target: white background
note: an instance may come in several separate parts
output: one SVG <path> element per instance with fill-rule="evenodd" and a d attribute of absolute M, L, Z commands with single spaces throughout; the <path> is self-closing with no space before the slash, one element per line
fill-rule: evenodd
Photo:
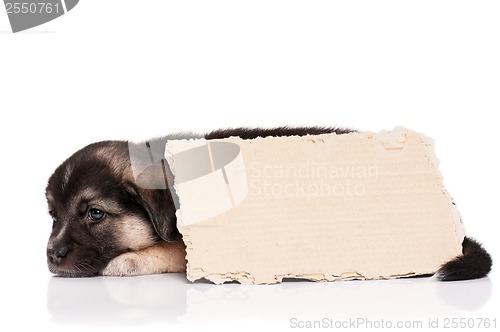
<path fill-rule="evenodd" d="M 434 138 L 446 186 L 458 205 L 469 235 L 481 240 L 494 258 L 499 258 L 498 223 L 499 173 L 497 115 L 500 110 L 500 6 L 498 1 L 224 1 L 82 0 L 73 10 L 58 19 L 22 33 L 12 34 L 6 13 L 0 11 L 0 37 L 1 201 L 2 222 L 1 265 L 2 324 L 23 328 L 52 329 L 99 327 L 172 325 L 181 329 L 203 324 L 242 328 L 272 325 L 287 330 L 292 316 L 302 320 L 328 318 L 417 319 L 427 324 L 429 318 L 459 317 L 500 318 L 492 309 L 500 303 L 495 270 L 484 280 L 442 284 L 433 279 L 327 283 L 290 282 L 274 286 L 213 285 L 206 283 L 190 284 L 180 275 L 117 279 L 53 279 L 45 266 L 45 245 L 52 225 L 44 203 L 44 186 L 54 168 L 77 149 L 97 140 L 114 139 L 140 140 L 181 130 L 202 131 L 231 126 L 332 125 L 376 131 L 402 125 Z"/>

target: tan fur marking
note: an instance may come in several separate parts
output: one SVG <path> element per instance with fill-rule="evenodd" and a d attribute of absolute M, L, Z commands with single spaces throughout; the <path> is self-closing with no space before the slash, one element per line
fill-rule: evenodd
<path fill-rule="evenodd" d="M 86 188 L 80 191 L 79 191 L 77 195 L 73 196 L 69 204 L 71 210 L 73 211 L 77 211 L 79 207 L 79 206 L 82 202 L 91 200 L 99 195 L 99 192 L 91 188 Z"/>
<path fill-rule="evenodd" d="M 155 235 L 154 230 L 149 220 L 145 221 L 137 217 L 125 216 L 124 218 L 116 223 L 117 227 L 117 237 L 124 248 L 127 248 L 135 251 L 149 247 L 155 244 Z"/>

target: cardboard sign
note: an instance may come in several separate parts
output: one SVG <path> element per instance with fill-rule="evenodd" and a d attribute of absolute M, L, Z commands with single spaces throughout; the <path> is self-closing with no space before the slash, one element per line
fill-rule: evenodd
<path fill-rule="evenodd" d="M 190 281 L 205 278 L 217 284 L 235 280 L 241 283 L 267 284 L 281 282 L 283 278 L 299 278 L 320 281 L 330 281 L 342 279 L 385 279 L 434 273 L 443 263 L 460 254 L 464 234 L 459 215 L 442 183 L 432 140 L 415 132 L 399 127 L 391 131 L 310 136 L 274 137 L 245 140 L 235 137 L 218 140 L 193 139 L 167 141 L 166 158 L 174 175 L 174 186 L 180 204 L 177 213 L 178 226 L 187 247 L 187 276 Z"/>

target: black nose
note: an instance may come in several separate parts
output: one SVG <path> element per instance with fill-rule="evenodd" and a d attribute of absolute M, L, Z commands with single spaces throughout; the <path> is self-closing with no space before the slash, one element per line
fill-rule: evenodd
<path fill-rule="evenodd" d="M 47 249 L 47 255 L 51 262 L 58 265 L 61 264 L 65 257 L 69 251 L 70 250 L 66 247 L 60 247 L 62 248 L 55 249 L 49 248 L 51 249 Z"/>

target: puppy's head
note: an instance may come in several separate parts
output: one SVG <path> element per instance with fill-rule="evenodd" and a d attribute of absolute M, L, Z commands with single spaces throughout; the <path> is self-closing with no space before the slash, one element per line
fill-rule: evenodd
<path fill-rule="evenodd" d="M 53 220 L 52 232 L 47 245 L 47 259 L 49 270 L 56 275 L 79 277 L 98 275 L 114 257 L 126 252 L 138 250 L 152 245 L 159 240 L 174 240 L 178 235 L 175 225 L 175 208 L 168 188 L 164 189 L 147 189 L 138 185 L 132 171 L 128 143 L 120 141 L 107 141 L 90 145 L 77 152 L 58 167 L 48 181 L 46 191 L 49 213 Z M 154 163 L 143 172 L 145 178 L 142 182 L 166 181 L 163 177 L 158 178 L 158 163 Z"/>

